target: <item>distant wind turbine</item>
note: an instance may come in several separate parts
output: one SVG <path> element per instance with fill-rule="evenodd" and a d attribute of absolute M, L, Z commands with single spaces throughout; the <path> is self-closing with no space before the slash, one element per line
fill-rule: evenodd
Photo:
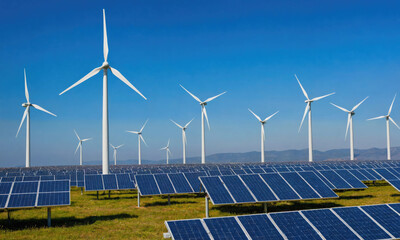
<path fill-rule="evenodd" d="M 387 138 L 387 159 L 390 160 L 391 160 L 390 142 L 390 126 L 389 120 L 398 128 L 400 129 L 400 128 L 396 123 L 390 116 L 392 109 L 396 96 L 397 95 L 395 95 L 391 104 L 387 115 L 385 115 L 373 118 L 367 119 L 370 120 L 374 120 L 379 119 L 386 118 L 386 122 Z"/>
<path fill-rule="evenodd" d="M 93 138 L 81 139 L 80 138 L 76 131 L 74 129 L 75 134 L 78 139 L 79 142 L 75 152 L 75 155 L 78 150 L 79 147 L 80 151 L 80 164 L 82 167 L 83 163 L 83 144 L 82 144 L 83 142 L 91 140 Z"/>
<path fill-rule="evenodd" d="M 146 125 L 148 121 L 147 119 L 146 122 L 145 122 L 140 130 L 141 131 L 128 131 L 126 132 L 137 134 L 138 136 L 138 163 L 140 166 L 142 162 L 141 161 L 141 141 L 143 141 L 143 142 L 147 147 L 147 144 L 144 139 L 142 135 L 142 132 Z"/>
<path fill-rule="evenodd" d="M 186 134 L 186 130 L 189 125 L 193 120 L 193 119 L 191 120 L 184 126 L 183 127 L 177 123 L 175 121 L 171 120 L 175 125 L 182 129 L 182 133 L 183 155 L 183 164 L 186 164 L 186 147 L 187 141 Z"/>
<path fill-rule="evenodd" d="M 313 160 L 313 151 L 312 132 L 312 127 L 311 108 L 311 103 L 319 100 L 329 96 L 335 94 L 334 92 L 329 94 L 311 99 L 310 100 L 307 93 L 301 84 L 299 80 L 296 75 L 294 75 L 298 82 L 305 97 L 306 97 L 305 104 L 306 102 L 306 107 L 304 113 L 299 129 L 299 133 L 300 132 L 302 125 L 307 114 L 308 112 L 308 135 L 309 155 L 309 162 L 312 162 Z"/>
<path fill-rule="evenodd" d="M 201 107 L 201 125 L 202 129 L 201 133 L 202 138 L 201 153 L 201 163 L 204 164 L 205 164 L 205 129 L 204 118 L 206 119 L 209 130 L 210 130 L 210 127 L 206 110 L 206 107 L 207 103 L 226 93 L 226 91 L 220 94 L 213 97 L 209 98 L 204 101 L 202 101 L 197 97 L 190 92 L 181 85 L 180 85 L 185 91 L 191 95 L 194 99 L 200 103 Z"/>
<path fill-rule="evenodd" d="M 107 72 L 109 68 L 112 73 L 146 100 L 148 100 L 117 70 L 111 67 L 107 61 L 108 55 L 108 45 L 106 25 L 105 15 L 105 11 L 103 8 L 103 29 L 104 33 L 103 46 L 104 61 L 102 66 L 94 69 L 89 73 L 81 79 L 68 88 L 59 94 L 61 95 L 71 89 L 87 80 L 95 75 L 103 69 L 103 102 L 102 125 L 102 174 L 109 174 L 109 135 L 108 112 L 108 81 Z"/>
<path fill-rule="evenodd" d="M 169 164 L 169 157 L 170 153 L 172 155 L 169 149 L 170 139 L 169 139 L 166 147 L 161 148 L 160 150 L 166 150 L 166 163 Z"/>
<path fill-rule="evenodd" d="M 280 111 L 278 111 L 263 120 L 257 115 L 252 111 L 249 109 L 248 109 L 257 119 L 261 124 L 261 162 L 265 162 L 265 158 L 264 153 L 265 155 L 265 133 L 264 124 L 275 115 Z"/>
<path fill-rule="evenodd" d="M 27 85 L 26 72 L 24 68 L 25 91 L 26 102 L 21 105 L 26 108 L 23 115 L 22 120 L 19 126 L 16 136 L 17 137 L 23 123 L 26 117 L 26 163 L 25 167 L 30 167 L 30 107 L 32 107 L 39 110 L 47 113 L 51 115 L 56 116 L 56 115 L 48 111 L 36 104 L 34 104 L 30 103 L 29 94 Z"/>
<path fill-rule="evenodd" d="M 355 115 L 355 110 L 369 97 L 367 97 L 364 99 L 359 103 L 353 107 L 350 111 L 344 108 L 332 103 L 331 104 L 341 110 L 348 113 L 347 127 L 346 128 L 345 139 L 347 138 L 347 134 L 350 126 L 350 160 L 354 160 L 354 146 L 353 119 L 353 115 Z"/>
<path fill-rule="evenodd" d="M 114 157 L 114 165 L 117 165 L 117 149 L 118 149 L 124 145 L 125 144 L 120 145 L 116 147 L 111 144 L 110 144 L 114 151 L 113 153 Z"/>

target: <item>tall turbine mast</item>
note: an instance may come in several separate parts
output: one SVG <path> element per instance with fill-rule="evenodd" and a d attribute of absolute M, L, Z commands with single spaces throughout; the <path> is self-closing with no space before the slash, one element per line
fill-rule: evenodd
<path fill-rule="evenodd" d="M 189 125 L 193 120 L 193 119 L 191 120 L 184 126 L 183 127 L 175 122 L 176 121 L 171 120 L 175 125 L 182 129 L 182 136 L 183 152 L 183 164 L 186 164 L 186 149 L 187 141 L 186 134 L 186 130 Z"/>
<path fill-rule="evenodd" d="M 169 155 L 172 155 L 169 149 L 170 141 L 170 139 L 169 139 L 166 147 L 161 148 L 160 150 L 166 150 L 166 164 L 169 164 Z"/>

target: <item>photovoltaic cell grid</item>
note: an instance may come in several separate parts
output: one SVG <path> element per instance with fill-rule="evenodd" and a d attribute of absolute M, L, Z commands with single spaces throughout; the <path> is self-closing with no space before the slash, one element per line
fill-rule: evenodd
<path fill-rule="evenodd" d="M 314 239 L 363 239 L 367 240 L 378 239 L 392 239 L 399 238 L 400 232 L 400 228 L 399 224 L 400 218 L 400 204 L 390 204 L 386 205 L 378 205 L 354 207 L 347 207 L 289 212 L 250 215 L 242 216 L 199 219 L 172 221 L 166 221 L 165 223 L 172 238 L 177 240 L 184 239 L 252 239 L 256 240 L 267 239 L 303 239 L 307 240 Z"/>
<path fill-rule="evenodd" d="M 131 180 L 129 174 L 112 174 L 102 175 L 98 174 L 100 175 L 84 175 L 84 183 L 85 191 L 93 191 L 112 190 L 135 189 L 135 185 Z"/>

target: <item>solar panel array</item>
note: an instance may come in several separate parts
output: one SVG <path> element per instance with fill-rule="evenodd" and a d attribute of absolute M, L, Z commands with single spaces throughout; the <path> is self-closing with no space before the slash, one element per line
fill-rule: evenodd
<path fill-rule="evenodd" d="M 105 175 L 85 175 L 84 178 L 84 183 L 85 191 L 93 191 L 112 190 L 135 189 L 135 185 L 128 174 L 109 174 Z"/>
<path fill-rule="evenodd" d="M 378 174 L 393 186 L 396 190 L 400 191 L 400 168 L 378 168 L 373 170 L 378 173 Z"/>
<path fill-rule="evenodd" d="M 51 181 L 37 181 L 15 182 L 0 182 L 0 209 L 20 208 L 37 207 L 55 206 L 66 205 L 70 205 L 70 180 L 53 180 Z"/>
<path fill-rule="evenodd" d="M 400 238 L 400 204 L 386 204 L 382 205 L 377 205 L 310 210 L 276 213 L 214 218 L 167 221 L 165 223 L 169 233 L 174 240 L 187 239 L 251 239 L 255 240 L 268 239 L 338 239 L 342 239 L 346 240 L 353 239 L 395 239 Z"/>
<path fill-rule="evenodd" d="M 199 177 L 204 188 L 214 205 L 225 204 L 262 202 L 281 201 L 307 199 L 333 198 L 338 197 L 314 172 L 288 172 L 284 173 L 275 173 L 253 174 L 242 175 L 220 176 L 211 176 Z"/>

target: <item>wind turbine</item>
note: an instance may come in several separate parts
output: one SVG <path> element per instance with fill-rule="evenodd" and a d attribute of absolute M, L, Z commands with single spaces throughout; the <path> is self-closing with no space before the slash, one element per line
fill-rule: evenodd
<path fill-rule="evenodd" d="M 390 116 L 392 109 L 396 96 L 397 95 L 395 95 L 391 104 L 387 115 L 385 115 L 373 118 L 367 119 L 370 120 L 374 120 L 379 119 L 386 118 L 386 122 L 387 138 L 387 159 L 390 160 L 391 160 L 390 143 L 390 127 L 389 120 L 398 128 L 400 129 L 400 128 L 396 123 Z"/>
<path fill-rule="evenodd" d="M 118 78 L 145 99 L 148 100 L 117 70 L 111 67 L 107 61 L 108 55 L 108 45 L 106 25 L 105 15 L 105 11 L 103 8 L 103 30 L 104 34 L 103 43 L 103 48 L 104 60 L 103 65 L 99 67 L 94 69 L 86 75 L 81 79 L 59 94 L 59 96 L 71 89 L 87 80 L 103 70 L 103 102 L 102 125 L 102 174 L 109 174 L 109 135 L 108 112 L 108 79 L 107 75 L 108 69 Z"/>
<path fill-rule="evenodd" d="M 81 139 L 80 138 L 76 131 L 74 129 L 75 134 L 78 139 L 79 142 L 75 152 L 75 155 L 78 150 L 79 147 L 80 151 L 80 164 L 82 167 L 83 163 L 83 144 L 82 144 L 83 142 L 91 140 L 93 138 Z"/>
<path fill-rule="evenodd" d="M 181 85 L 180 85 L 185 91 L 191 95 L 194 99 L 200 103 L 201 107 L 201 128 L 202 126 L 201 134 L 202 138 L 201 153 L 201 163 L 204 164 L 205 164 L 205 129 L 204 118 L 206 119 L 209 130 L 210 130 L 210 127 L 206 110 L 205 105 L 206 107 L 207 103 L 226 93 L 226 91 L 213 97 L 209 98 L 204 101 L 202 101 L 197 97 L 190 92 Z"/>
<path fill-rule="evenodd" d="M 110 144 L 114 151 L 114 165 L 117 165 L 117 149 L 118 149 L 124 145 L 125 144 L 120 145 L 116 147 L 111 144 Z"/>
<path fill-rule="evenodd" d="M 25 91 L 26 102 L 21 105 L 26 108 L 23 115 L 22 120 L 19 126 L 16 136 L 17 137 L 23 123 L 26 118 L 26 167 L 30 167 L 30 107 L 32 107 L 39 110 L 47 113 L 51 115 L 56 116 L 56 115 L 48 111 L 36 104 L 34 104 L 30 103 L 29 94 L 27 86 L 26 72 L 24 68 Z"/>
<path fill-rule="evenodd" d="M 334 92 L 329 94 L 311 99 L 310 100 L 307 93 L 301 84 L 299 80 L 296 75 L 294 75 L 298 82 L 305 97 L 306 97 L 305 104 L 306 102 L 306 106 L 302 120 L 298 131 L 300 132 L 302 125 L 307 114 L 308 112 L 308 135 L 309 155 L 309 162 L 312 162 L 313 160 L 313 152 L 312 131 L 312 127 L 311 108 L 311 103 L 327 97 L 331 95 L 336 94 Z"/>
<path fill-rule="evenodd" d="M 280 111 L 278 111 L 263 120 L 257 115 L 252 111 L 249 109 L 248 109 L 257 119 L 261 124 L 261 162 L 265 162 L 265 158 L 264 153 L 265 155 L 265 133 L 264 124 L 275 115 Z"/>
<path fill-rule="evenodd" d="M 142 132 L 146 125 L 148 121 L 147 119 L 146 121 L 140 130 L 141 131 L 128 131 L 126 132 L 137 134 L 138 136 L 138 164 L 141 165 L 141 141 L 143 141 L 143 142 L 147 147 L 147 144 L 144 139 L 142 135 Z"/>
<path fill-rule="evenodd" d="M 191 120 L 183 127 L 171 119 L 172 122 L 177 126 L 182 129 L 182 138 L 183 144 L 182 142 L 183 146 L 183 164 L 186 164 L 186 146 L 187 142 L 186 135 L 186 130 L 188 126 L 193 120 L 193 119 Z"/>
<path fill-rule="evenodd" d="M 169 164 L 169 155 L 172 155 L 169 149 L 170 139 L 169 139 L 166 147 L 161 148 L 160 150 L 166 150 L 166 163 Z"/>
<path fill-rule="evenodd" d="M 350 111 L 344 108 L 339 106 L 332 103 L 331 104 L 341 110 L 348 113 L 347 127 L 346 128 L 345 139 L 347 138 L 347 134 L 350 126 L 350 160 L 354 160 L 354 145 L 353 120 L 353 115 L 355 115 L 355 110 L 369 97 L 367 97 L 364 99 L 359 103 L 353 107 Z"/>

